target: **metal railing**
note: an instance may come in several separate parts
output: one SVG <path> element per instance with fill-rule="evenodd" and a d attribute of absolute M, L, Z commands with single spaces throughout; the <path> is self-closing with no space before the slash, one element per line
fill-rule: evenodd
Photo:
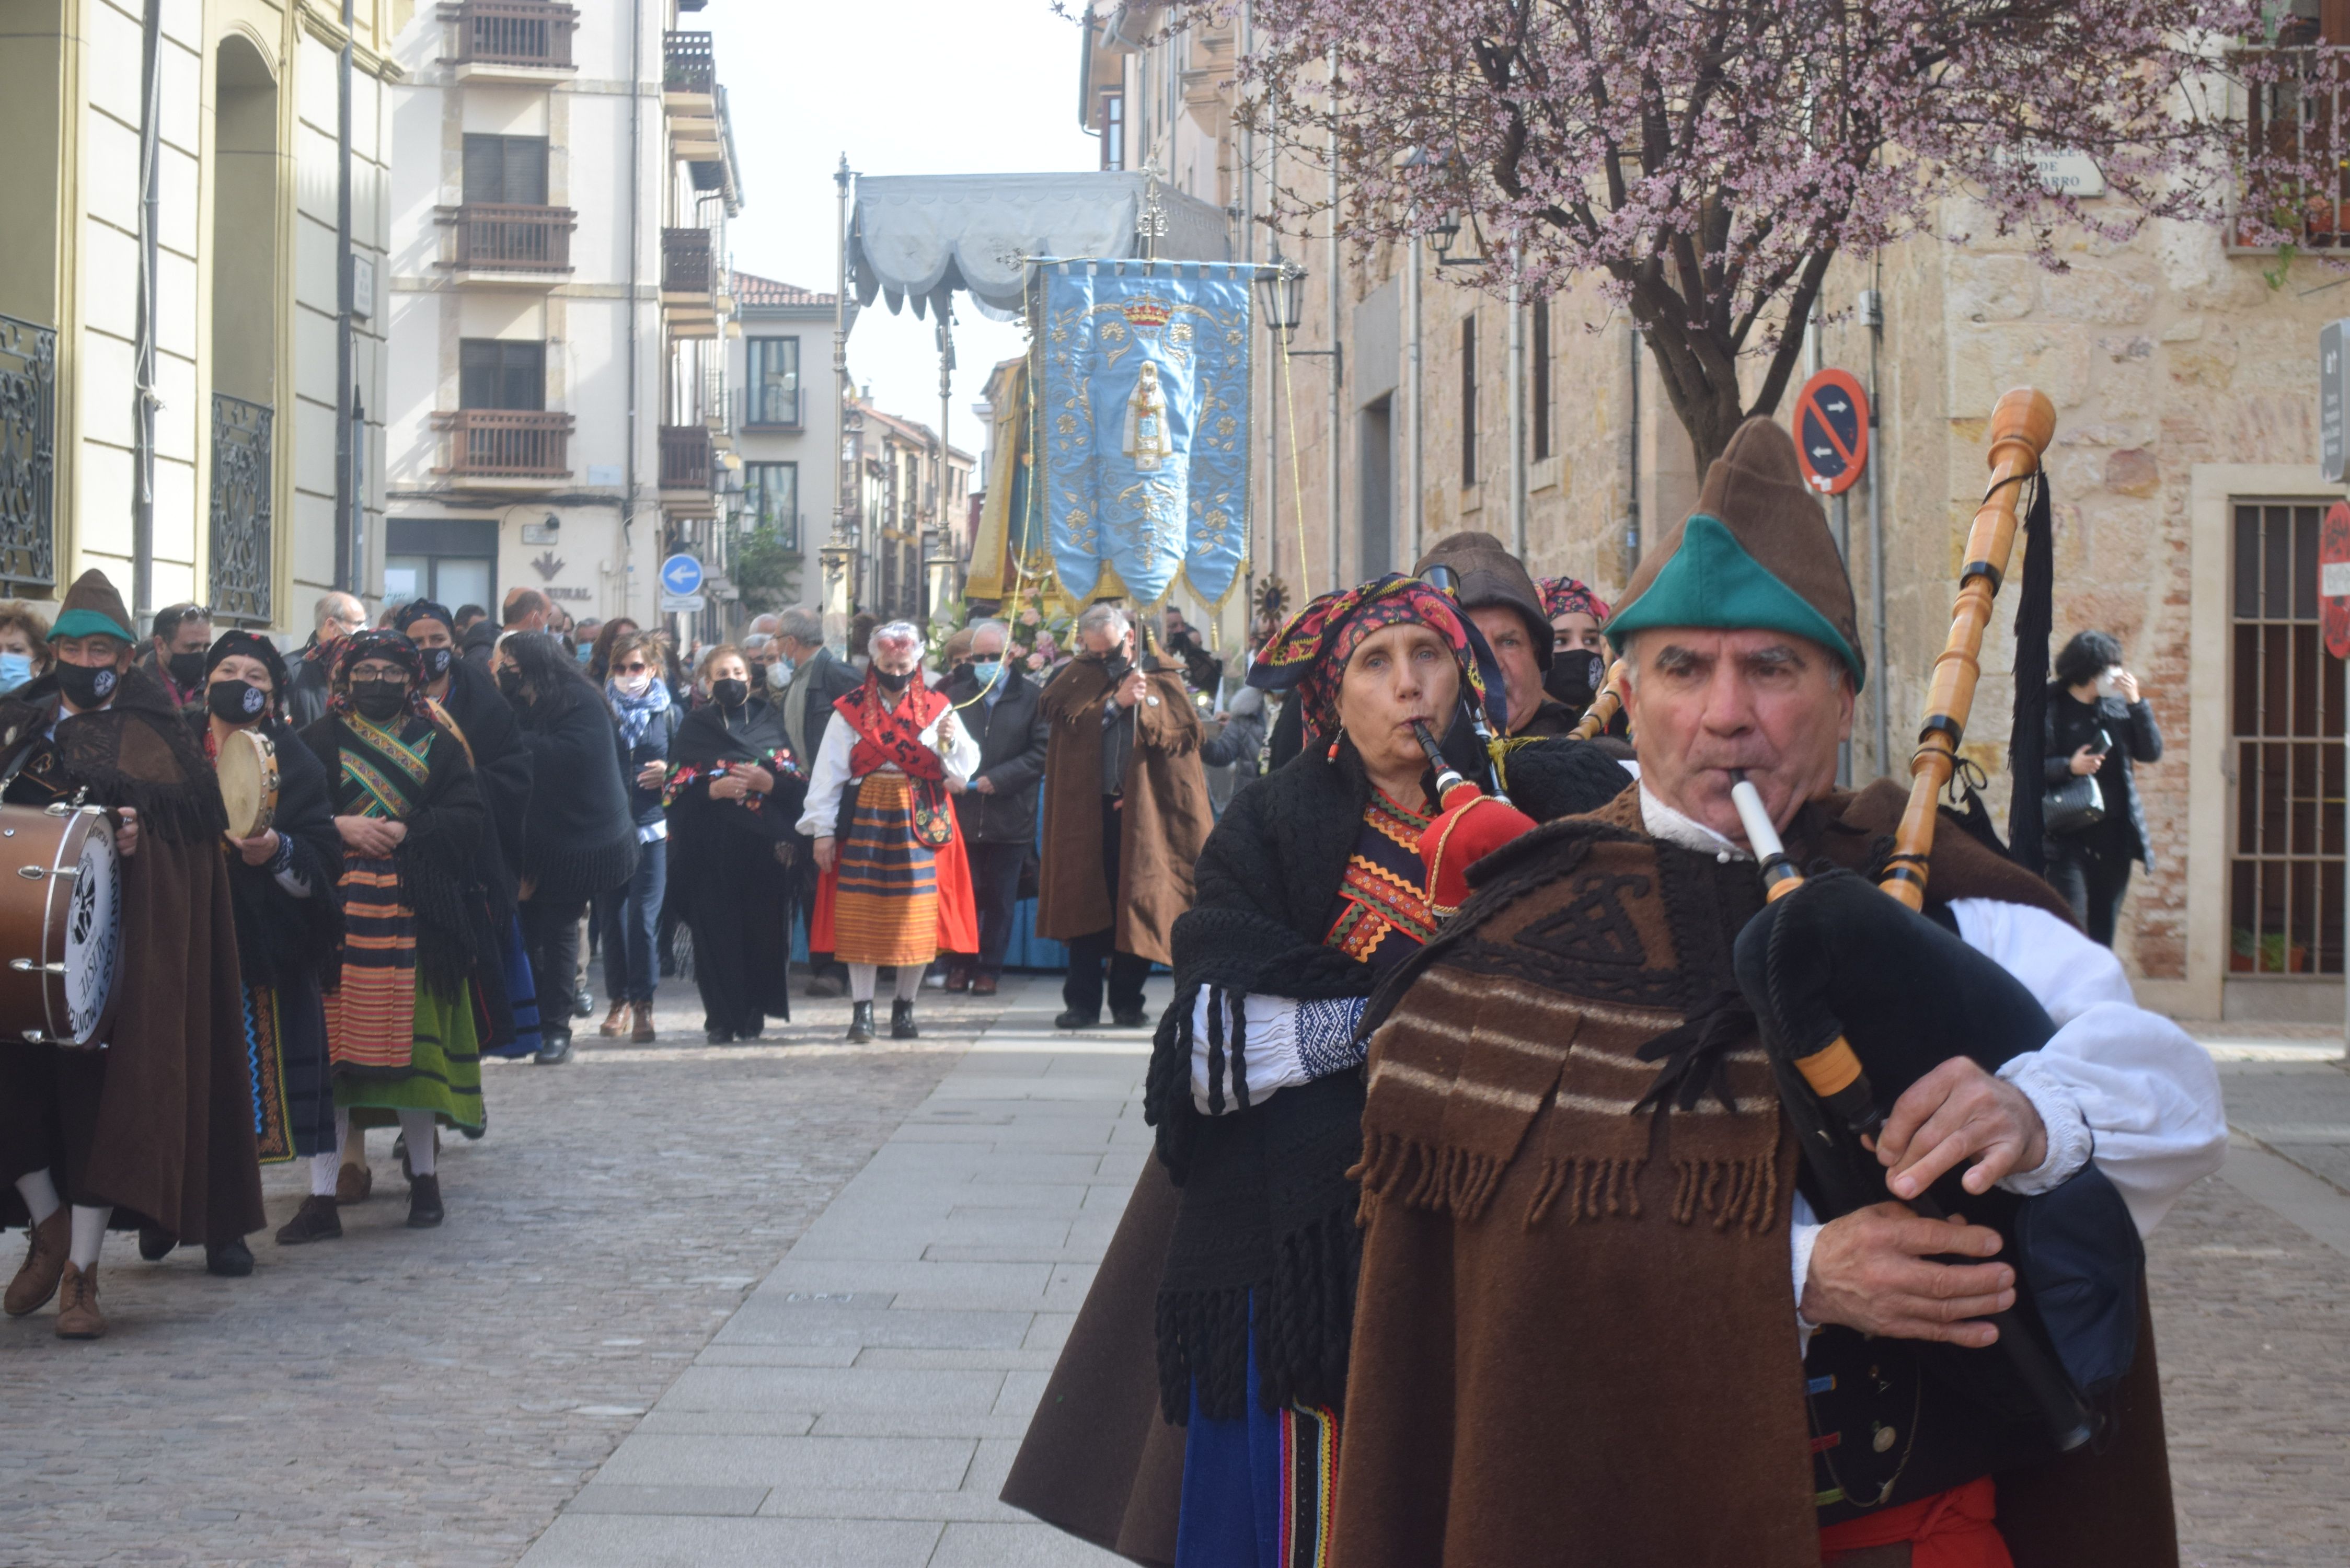
<path fill-rule="evenodd" d="M 217 618 L 267 624 L 272 618 L 274 565 L 272 510 L 274 410 L 270 406 L 216 392 L 213 397 L 210 499 L 210 601 Z"/>
<path fill-rule="evenodd" d="M 449 436 L 445 465 L 433 470 L 437 473 L 501 477 L 560 478 L 568 476 L 567 442 L 576 417 L 568 413 L 536 410 L 471 409 L 434 413 L 435 429 Z"/>
<path fill-rule="evenodd" d="M 440 265 L 450 269 L 556 273 L 572 271 L 569 252 L 571 234 L 577 226 L 577 213 L 570 208 L 506 203 L 471 203 L 441 209 L 440 222 L 454 230 L 453 256 Z"/>
<path fill-rule="evenodd" d="M 707 295 L 715 292 L 715 249 L 711 230 L 702 227 L 664 228 L 661 233 L 662 275 L 661 287 L 664 292 Z"/>
<path fill-rule="evenodd" d="M 2290 178 L 2253 169 L 2238 198 L 2231 242 L 2243 247 L 2262 244 L 2252 224 L 2265 222 L 2303 248 L 2332 249 L 2350 246 L 2350 168 L 2338 154 L 2345 140 L 2345 114 L 2350 112 L 2350 67 L 2342 50 L 2311 46 L 2239 50 L 2234 57 L 2245 66 L 2244 155 L 2248 161 L 2276 159 L 2304 167 L 2316 161 L 2335 170 L 2320 188 L 2305 189 Z"/>
<path fill-rule="evenodd" d="M 54 328 L 0 315 L 0 585 L 49 587 L 56 580 L 53 489 L 57 334 Z"/>
<path fill-rule="evenodd" d="M 449 64 L 502 64 L 566 69 L 573 68 L 572 36 L 577 26 L 578 12 L 569 5 L 550 4 L 546 0 L 461 0 L 441 7 L 442 18 L 456 25 L 457 52 L 443 58 Z"/>
<path fill-rule="evenodd" d="M 703 425 L 663 426 L 659 431 L 660 486 L 663 491 L 710 492 L 715 488 L 716 455 L 710 431 Z"/>
<path fill-rule="evenodd" d="M 664 34 L 664 91 L 709 95 L 715 94 L 716 79 L 712 34 L 701 31 L 669 31 Z"/>

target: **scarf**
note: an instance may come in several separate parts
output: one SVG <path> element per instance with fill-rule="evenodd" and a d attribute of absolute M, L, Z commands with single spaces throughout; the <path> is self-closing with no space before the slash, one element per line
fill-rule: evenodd
<path fill-rule="evenodd" d="M 337 647 L 328 702 L 329 711 L 347 719 L 359 718 L 349 692 L 351 672 L 357 663 L 372 658 L 396 663 L 410 675 L 404 712 L 410 720 L 436 724 L 433 708 L 425 693 L 421 653 L 404 634 L 387 630 L 366 630 L 343 639 Z"/>
<path fill-rule="evenodd" d="M 1250 668 L 1247 684 L 1276 692 L 1296 689 L 1307 729 L 1317 736 L 1335 736 L 1339 728 L 1336 700 L 1348 659 L 1373 633 L 1396 624 L 1420 624 L 1435 632 L 1455 657 L 1462 674 L 1462 701 L 1489 714 L 1497 729 L 1501 717 L 1492 715 L 1487 693 L 1501 691 L 1500 671 L 1482 637 L 1451 596 L 1418 579 L 1391 573 L 1369 582 L 1314 598 L 1267 642 Z"/>
<path fill-rule="evenodd" d="M 632 749 L 640 742 L 653 718 L 671 710 L 673 703 L 667 687 L 657 676 L 648 680 L 645 691 L 639 696 L 629 697 L 615 680 L 607 682 L 607 695 L 617 714 L 620 732 L 628 745 Z"/>
<path fill-rule="evenodd" d="M 1585 584 L 1570 576 L 1541 579 L 1540 587 L 1544 618 L 1553 620 L 1563 614 L 1578 613 L 1590 615 L 1599 626 L 1604 627 L 1612 614 L 1610 606 Z"/>
<path fill-rule="evenodd" d="M 394 726 L 379 726 L 354 711 L 339 713 L 341 772 L 337 798 L 340 814 L 404 821 L 422 800 L 430 770 L 431 750 L 438 730 L 430 718 L 407 717 Z"/>
<path fill-rule="evenodd" d="M 944 777 L 944 762 L 920 738 L 921 731 L 948 707 L 944 695 L 929 690 L 918 667 L 893 708 L 878 682 L 878 668 L 868 668 L 862 686 L 836 701 L 835 711 L 851 724 L 858 737 L 848 765 L 851 778 L 862 778 L 887 765 L 894 765 L 921 785 L 937 790 Z"/>

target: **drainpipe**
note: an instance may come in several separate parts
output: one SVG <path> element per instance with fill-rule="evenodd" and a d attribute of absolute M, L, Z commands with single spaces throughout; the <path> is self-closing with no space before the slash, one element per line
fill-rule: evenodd
<path fill-rule="evenodd" d="M 1416 563 L 1422 554 L 1424 524 L 1422 368 L 1423 310 L 1421 279 L 1422 265 L 1421 241 L 1415 233 L 1407 247 L 1405 282 L 1408 340 L 1406 361 L 1406 400 L 1409 433 L 1407 448 L 1409 495 L 1409 558 Z"/>
<path fill-rule="evenodd" d="M 1638 323 L 1627 315 L 1627 499 L 1624 540 L 1626 562 L 1625 579 L 1627 584 L 1639 566 L 1642 545 L 1642 506 L 1640 490 L 1640 397 L 1642 335 Z"/>
<path fill-rule="evenodd" d="M 1885 531 L 1881 503 L 1882 422 L 1879 409 L 1878 359 L 1884 328 L 1880 260 L 1874 286 L 1860 295 L 1858 313 L 1870 336 L 1867 394 L 1869 427 L 1865 469 L 1868 493 L 1867 525 L 1869 534 L 1870 581 L 1873 609 L 1872 661 L 1876 692 L 1874 706 L 1877 773 L 1887 772 L 1891 757 L 1886 600 Z"/>
<path fill-rule="evenodd" d="M 153 550 L 157 324 L 158 221 L 160 200 L 161 0 L 147 0 L 142 17 L 142 103 L 140 130 L 141 208 L 134 400 L 134 500 L 132 518 L 133 632 L 145 633 L 151 618 Z"/>
<path fill-rule="evenodd" d="M 338 56 L 338 161 L 336 238 L 338 281 L 336 338 L 338 391 L 336 442 L 336 588 L 356 594 L 362 590 L 364 566 L 359 550 L 351 422 L 357 404 L 353 383 L 355 355 L 353 305 L 353 53 L 351 35 L 354 25 L 354 0 L 343 0 L 339 15 L 344 36 Z"/>
<path fill-rule="evenodd" d="M 1508 387 L 1506 403 L 1508 431 L 1508 481 L 1513 553 L 1523 562 L 1527 554 L 1527 479 L 1525 441 L 1525 341 L 1519 249 L 1513 243 L 1511 252 L 1511 275 L 1508 296 Z"/>
<path fill-rule="evenodd" d="M 633 530 L 639 496 L 639 453 L 640 421 L 639 362 L 639 296 L 641 291 L 642 136 L 645 108 L 642 99 L 645 18 L 642 0 L 633 0 L 630 61 L 629 175 L 624 474 L 624 493 L 620 514 L 623 535 L 621 608 L 624 615 L 631 609 L 629 600 L 633 583 Z"/>
<path fill-rule="evenodd" d="M 1341 251 L 1338 207 L 1340 190 L 1337 162 L 1336 100 L 1338 57 L 1335 47 L 1328 57 L 1332 122 L 1328 148 L 1329 232 L 1326 251 L 1326 284 L 1330 312 L 1330 341 L 1334 350 L 1328 383 L 1328 424 L 1326 456 L 1327 494 L 1326 512 L 1331 586 L 1335 591 L 1347 583 L 1342 562 L 1341 539 L 1342 421 L 1344 402 L 1343 372 L 1345 361 L 1341 343 Z"/>

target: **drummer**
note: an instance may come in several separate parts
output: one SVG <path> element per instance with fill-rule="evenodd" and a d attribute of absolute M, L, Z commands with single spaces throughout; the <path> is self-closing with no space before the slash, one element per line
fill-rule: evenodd
<path fill-rule="evenodd" d="M 23 1316 L 58 1298 L 58 1337 L 93 1340 L 105 1333 L 95 1273 L 107 1227 L 151 1224 L 178 1240 L 204 1244 L 211 1272 L 237 1277 L 253 1268 L 244 1236 L 264 1225 L 228 874 L 217 844 L 225 822 L 218 789 L 199 744 L 153 676 L 132 667 L 136 643 L 120 595 L 95 568 L 72 584 L 50 634 L 54 670 L 0 700 L 0 799 L 14 807 L 78 800 L 114 810 L 122 875 L 118 940 L 124 955 L 102 1052 L 25 1044 L 0 1052 L 0 1220 L 31 1224 L 28 1251 L 5 1293 L 5 1312 Z M 0 943 L 21 945 L 26 910 L 0 906 Z M 0 1031 L 14 1036 L 42 1021 L 0 1013 Z M 10 879 L 19 897 L 43 897 L 39 885 Z M 32 836 L 61 819 L 41 816 L 19 830 Z"/>
<path fill-rule="evenodd" d="M 231 881 L 255 1082 L 255 1120 L 261 1163 L 309 1160 L 310 1195 L 276 1239 L 290 1245 L 341 1236 L 335 1193 L 339 1159 L 323 996 L 338 968 L 343 920 L 335 890 L 343 870 L 343 850 L 324 766 L 286 724 L 287 668 L 273 642 L 253 632 L 234 628 L 216 639 L 205 655 L 204 719 L 196 728 L 204 752 L 219 768 L 230 815 Z M 275 769 L 275 797 L 266 799 L 263 768 Z"/>

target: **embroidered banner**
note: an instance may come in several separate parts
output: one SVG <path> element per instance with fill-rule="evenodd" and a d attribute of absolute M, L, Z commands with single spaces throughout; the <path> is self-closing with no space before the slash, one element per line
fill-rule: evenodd
<path fill-rule="evenodd" d="M 1252 266 L 1216 263 L 1128 261 L 1057 263 L 1045 270 L 1040 399 L 1048 540 L 1062 588 L 1080 601 L 1095 594 L 1106 563 L 1139 605 L 1156 605 L 1180 574 L 1203 602 L 1221 604 L 1239 575 L 1247 549 Z"/>

